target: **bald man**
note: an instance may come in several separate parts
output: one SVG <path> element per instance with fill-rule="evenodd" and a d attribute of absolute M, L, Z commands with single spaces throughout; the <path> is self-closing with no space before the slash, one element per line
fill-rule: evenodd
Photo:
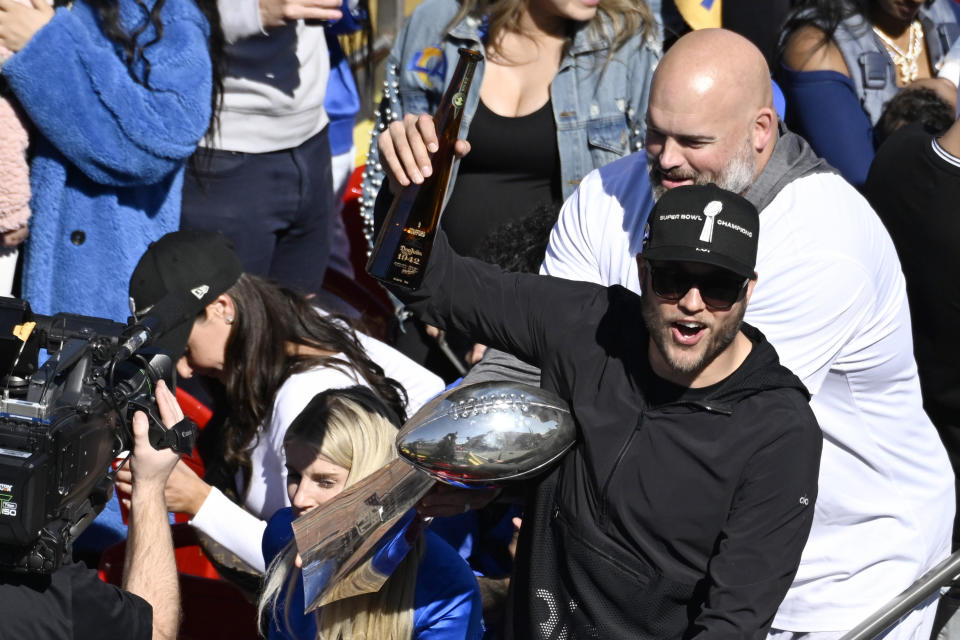
<path fill-rule="evenodd" d="M 636 260 L 653 195 L 684 184 L 713 182 L 743 195 L 760 209 L 759 280 L 745 319 L 761 330 L 778 350 L 782 362 L 802 379 L 813 397 L 810 403 L 825 435 L 814 523 L 797 575 L 773 622 L 772 637 L 839 638 L 949 554 L 954 507 L 953 476 L 944 448 L 922 408 L 904 282 L 898 259 L 888 234 L 867 202 L 799 138 L 779 125 L 772 103 L 768 68 L 760 52 L 744 38 L 723 30 L 701 30 L 682 37 L 665 55 L 653 78 L 647 121 L 646 154 L 636 153 L 589 174 L 565 205 L 552 235 L 543 271 L 551 275 L 640 290 Z M 899 623 L 888 638 L 928 638 L 935 608 L 929 601 Z"/>

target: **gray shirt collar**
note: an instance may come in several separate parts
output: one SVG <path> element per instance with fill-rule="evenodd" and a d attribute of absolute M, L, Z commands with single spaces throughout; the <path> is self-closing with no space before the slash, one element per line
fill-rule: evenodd
<path fill-rule="evenodd" d="M 761 173 L 743 196 L 752 203 L 762 212 L 785 186 L 798 178 L 817 173 L 839 173 L 817 154 L 802 137 L 787 130 L 781 121 L 778 126 L 778 135 L 773 153 Z"/>

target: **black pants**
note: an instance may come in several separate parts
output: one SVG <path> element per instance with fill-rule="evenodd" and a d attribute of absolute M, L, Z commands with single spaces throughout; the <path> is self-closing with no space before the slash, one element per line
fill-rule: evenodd
<path fill-rule="evenodd" d="M 330 254 L 333 207 L 331 156 L 327 128 L 295 148 L 259 154 L 201 149 L 190 162 L 184 179 L 181 228 L 219 231 L 230 238 L 247 272 L 268 277 L 307 293 L 319 293 Z"/>

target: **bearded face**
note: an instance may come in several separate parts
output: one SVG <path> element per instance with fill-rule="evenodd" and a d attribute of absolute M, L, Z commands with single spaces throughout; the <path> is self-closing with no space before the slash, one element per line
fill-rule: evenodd
<path fill-rule="evenodd" d="M 705 370 L 721 354 L 729 347 L 739 333 L 746 308 L 746 299 L 743 295 L 727 309 L 715 308 L 705 303 L 698 289 L 694 287 L 683 293 L 679 300 L 665 299 L 658 295 L 652 287 L 650 269 L 642 269 L 644 294 L 641 298 L 642 316 L 653 346 L 657 353 L 651 356 L 659 359 L 674 373 L 682 376 L 695 377 Z M 691 263 L 681 263 L 683 269 L 701 277 L 707 277 L 709 272 L 718 268 Z"/>
<path fill-rule="evenodd" d="M 695 164 L 697 157 L 696 153 L 686 154 L 692 156 L 679 163 L 675 162 L 668 167 L 661 165 L 661 155 L 652 153 L 651 148 L 647 148 L 647 164 L 654 198 L 658 200 L 668 189 L 687 184 L 705 185 L 711 183 L 731 192 L 741 194 L 753 183 L 756 173 L 757 161 L 749 139 L 746 139 L 729 160 L 717 169 L 711 169 L 708 163 L 703 163 L 703 167 L 698 169 L 699 163 Z"/>

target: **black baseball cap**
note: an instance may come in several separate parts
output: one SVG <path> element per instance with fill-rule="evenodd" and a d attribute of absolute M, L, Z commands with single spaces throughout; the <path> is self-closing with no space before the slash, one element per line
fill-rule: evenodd
<path fill-rule="evenodd" d="M 755 206 L 744 198 L 712 184 L 679 186 L 665 192 L 654 206 L 648 218 L 646 233 L 641 256 L 648 260 L 697 262 L 721 267 L 746 278 L 753 278 L 755 271 L 759 230 L 759 215 Z"/>
<path fill-rule="evenodd" d="M 129 298 L 131 313 L 136 320 L 142 320 L 145 315 L 162 307 L 164 316 L 175 319 L 170 327 L 153 344 L 176 358 L 183 354 L 195 317 L 210 303 L 236 283 L 243 271 L 243 267 L 229 240 L 219 233 L 199 230 L 182 230 L 167 234 L 150 244 L 134 270 L 129 283 Z"/>

